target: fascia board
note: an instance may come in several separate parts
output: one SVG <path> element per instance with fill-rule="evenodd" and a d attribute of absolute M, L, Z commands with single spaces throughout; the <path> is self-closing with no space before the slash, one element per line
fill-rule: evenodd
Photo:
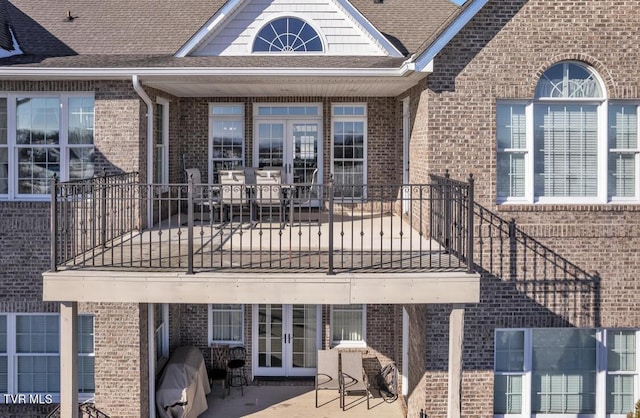
<path fill-rule="evenodd" d="M 462 12 L 440 35 L 429 47 L 417 57 L 415 61 L 416 65 L 416 71 L 428 71 L 429 66 L 432 62 L 437 54 L 456 36 L 473 17 L 477 14 L 488 1 L 489 0 L 476 0 L 467 7 Z"/>
<path fill-rule="evenodd" d="M 178 50 L 175 55 L 177 57 L 185 57 L 194 51 L 203 40 L 211 33 L 218 28 L 219 25 L 229 16 L 234 13 L 237 9 L 245 0 L 229 0 L 219 11 L 215 13 L 203 27 Z"/>
<path fill-rule="evenodd" d="M 413 71 L 413 63 L 405 62 L 402 66 L 395 68 L 377 68 L 373 69 L 345 68 L 273 68 L 237 67 L 201 68 L 197 67 L 163 68 L 146 67 L 134 68 L 28 68 L 23 67 L 15 68 L 0 68 L 0 77 L 27 78 L 91 78 L 103 79 L 110 78 L 129 78 L 134 75 L 141 77 L 148 76 L 247 76 L 254 75 L 262 77 L 267 76 L 337 76 L 352 77 L 356 76 L 383 77 L 399 77 L 404 76 Z"/>
<path fill-rule="evenodd" d="M 381 47 L 385 49 L 388 54 L 393 57 L 402 57 L 403 55 L 379 30 L 368 20 L 347 0 L 333 0 L 342 8 L 365 30 L 370 37 L 378 43 Z"/>

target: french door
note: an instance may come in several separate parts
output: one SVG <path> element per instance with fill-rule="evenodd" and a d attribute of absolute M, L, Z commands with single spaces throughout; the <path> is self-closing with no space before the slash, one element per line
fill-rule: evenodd
<path fill-rule="evenodd" d="M 252 352 L 253 374 L 257 376 L 311 376 L 315 375 L 317 363 L 317 352 L 321 343 L 321 322 L 320 305 L 312 305 L 298 304 L 292 305 L 272 304 L 253 305 L 253 348 Z"/>
<path fill-rule="evenodd" d="M 283 167 L 284 182 L 290 184 L 309 184 L 313 182 L 320 183 L 321 163 L 322 153 L 319 148 L 321 135 L 321 120 L 287 119 L 268 119 L 255 120 L 254 165 L 260 168 L 270 166 Z"/>

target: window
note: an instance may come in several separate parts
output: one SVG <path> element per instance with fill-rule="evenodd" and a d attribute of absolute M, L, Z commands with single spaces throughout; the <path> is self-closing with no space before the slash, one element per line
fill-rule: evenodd
<path fill-rule="evenodd" d="M 638 144 L 638 103 L 606 100 L 603 89 L 594 71 L 582 64 L 574 62 L 563 62 L 553 66 L 544 73 L 538 83 L 533 101 L 518 101 L 498 100 L 496 112 L 497 153 L 497 193 L 499 202 L 534 203 L 576 203 L 637 202 L 640 197 L 639 187 L 640 148 Z"/>
<path fill-rule="evenodd" d="M 322 41 L 317 31 L 306 22 L 300 19 L 292 17 L 283 17 L 274 20 L 266 24 L 258 33 L 254 41 L 253 48 L 253 52 L 270 52 L 285 53 L 308 52 L 322 52 L 323 48 Z"/>
<path fill-rule="evenodd" d="M 359 198 L 364 198 L 364 186 L 366 182 L 366 134 L 367 130 L 366 115 L 366 105 L 332 105 L 332 124 L 333 172 L 335 185 L 334 192 L 336 197 Z"/>
<path fill-rule="evenodd" d="M 366 305 L 360 304 L 355 304 L 351 305 L 331 305 L 331 342 L 333 346 L 340 345 L 345 345 L 362 346 L 366 345 L 365 335 L 366 329 Z"/>
<path fill-rule="evenodd" d="M 78 344 L 78 387 L 79 393 L 88 394 L 93 394 L 95 391 L 95 383 L 94 376 L 95 364 L 94 343 L 95 339 L 94 328 L 94 318 L 90 315 L 78 315 L 78 331 L 79 335 Z"/>
<path fill-rule="evenodd" d="M 51 178 L 54 174 L 62 181 L 93 177 L 94 138 L 93 134 L 94 122 L 94 97 L 85 95 L 65 94 L 55 94 L 29 97 L 22 95 L 11 94 L 0 98 L 0 196 L 11 199 L 22 198 L 33 198 L 48 195 Z"/>
<path fill-rule="evenodd" d="M 574 417 L 594 417 L 606 408 L 607 414 L 619 414 L 623 417 L 632 410 L 638 391 L 637 343 L 639 336 L 638 330 L 610 330 L 563 328 L 496 330 L 495 346 L 494 414 L 498 416 L 517 416 L 528 417 L 534 414 Z M 600 374 L 604 377 L 598 384 Z"/>
<path fill-rule="evenodd" d="M 0 316 L 0 393 L 16 394 L 23 393 L 58 394 L 60 390 L 60 347 L 59 314 L 5 314 Z M 89 315 L 78 315 L 78 393 L 85 395 L 82 399 L 87 399 L 92 396 L 95 390 L 94 371 L 95 367 L 94 356 L 94 332 L 93 317 Z"/>
<path fill-rule="evenodd" d="M 209 338 L 210 343 L 222 343 L 238 345 L 243 343 L 244 339 L 244 306 L 240 304 L 211 304 L 209 311 L 209 331 L 210 329 Z"/>
<path fill-rule="evenodd" d="M 8 393 L 8 360 L 7 351 L 8 353 L 7 319 L 6 315 L 0 315 L 0 394 Z"/>
<path fill-rule="evenodd" d="M 155 162 L 154 179 L 157 184 L 168 184 L 169 180 L 168 153 L 169 129 L 169 102 L 164 99 L 158 98 L 156 103 L 154 116 L 155 120 L 154 125 L 154 144 Z"/>
<path fill-rule="evenodd" d="M 169 347 L 168 304 L 154 304 L 153 307 L 154 329 L 154 335 L 156 358 L 156 372 L 160 373 L 162 364 L 168 359 Z"/>
<path fill-rule="evenodd" d="M 213 173 L 212 183 L 219 183 L 218 174 L 219 170 L 225 170 L 244 165 L 244 116 L 243 105 L 225 104 L 212 104 L 210 107 L 210 172 Z"/>

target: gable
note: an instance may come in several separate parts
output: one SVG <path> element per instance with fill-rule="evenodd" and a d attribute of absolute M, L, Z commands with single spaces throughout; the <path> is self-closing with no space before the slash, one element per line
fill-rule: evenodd
<path fill-rule="evenodd" d="M 323 47 L 321 52 L 313 52 L 313 54 L 328 55 L 372 56 L 403 56 L 377 29 L 346 0 L 320 0 L 293 2 L 289 0 L 235 0 L 228 3 L 227 8 L 212 19 L 212 23 L 194 37 L 197 43 L 187 51 L 183 51 L 184 55 L 199 56 L 236 56 L 251 55 L 256 36 L 263 28 L 279 18 L 290 17 L 302 20 L 317 32 L 322 42 Z"/>

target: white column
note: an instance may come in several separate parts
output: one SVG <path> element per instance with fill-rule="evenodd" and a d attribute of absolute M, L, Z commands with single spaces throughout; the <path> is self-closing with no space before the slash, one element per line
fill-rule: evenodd
<path fill-rule="evenodd" d="M 78 418 L 78 354 L 78 327 L 77 302 L 60 302 L 60 412 L 62 417 L 74 418 Z"/>
<path fill-rule="evenodd" d="M 462 369 L 462 357 L 464 326 L 464 305 L 460 304 L 454 304 L 450 316 L 449 330 L 448 389 L 448 407 L 447 418 L 461 418 L 461 391 Z"/>

